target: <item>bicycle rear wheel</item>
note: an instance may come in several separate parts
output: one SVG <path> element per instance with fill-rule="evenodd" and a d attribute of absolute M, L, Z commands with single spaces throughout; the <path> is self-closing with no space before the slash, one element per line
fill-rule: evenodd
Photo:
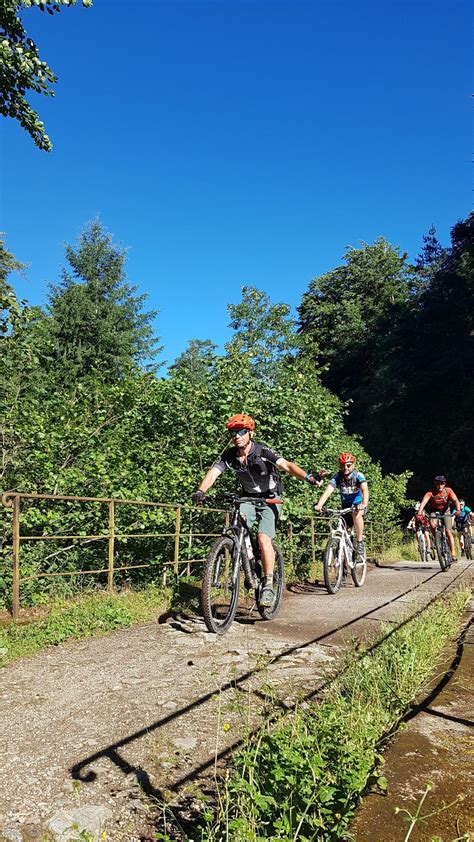
<path fill-rule="evenodd" d="M 234 541 L 228 537 L 222 537 L 215 541 L 212 546 L 204 565 L 201 595 L 201 608 L 205 623 L 209 631 L 222 635 L 230 628 L 235 616 L 238 602 L 240 582 L 240 570 L 235 571 L 236 562 Z"/>
<path fill-rule="evenodd" d="M 428 554 L 425 534 L 420 530 L 417 537 L 418 549 L 419 554 L 421 562 L 426 562 L 428 559 Z"/>
<path fill-rule="evenodd" d="M 257 604 L 259 612 L 263 619 L 267 620 L 271 620 L 276 616 L 280 609 L 285 583 L 284 559 L 280 547 L 272 541 L 275 552 L 275 563 L 273 577 L 273 589 L 275 594 L 275 598 L 272 605 L 267 607 L 259 605 L 258 596 L 258 590 L 256 593 Z"/>
<path fill-rule="evenodd" d="M 367 570 L 367 563 L 364 548 L 364 553 L 362 557 L 358 552 L 354 552 L 353 559 L 353 565 L 351 568 L 351 575 L 355 586 L 360 587 L 364 584 L 366 576 Z"/>
<path fill-rule="evenodd" d="M 464 529 L 464 553 L 467 560 L 472 560 L 472 539 L 470 529 Z"/>
<path fill-rule="evenodd" d="M 324 581 L 326 588 L 330 594 L 335 594 L 340 588 L 343 575 L 343 560 L 339 558 L 339 553 L 340 541 L 336 538 L 330 538 L 327 543 L 324 553 L 323 562 L 323 569 Z"/>

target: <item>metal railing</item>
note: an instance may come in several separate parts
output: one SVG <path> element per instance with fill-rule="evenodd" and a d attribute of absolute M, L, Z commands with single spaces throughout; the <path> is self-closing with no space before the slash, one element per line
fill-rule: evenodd
<path fill-rule="evenodd" d="M 215 538 L 221 534 L 222 522 L 228 523 L 229 511 L 219 508 L 187 506 L 183 504 L 113 498 L 10 492 L 5 492 L 1 498 L 3 506 L 12 511 L 11 530 L 12 565 L 11 608 L 13 619 L 18 619 L 20 612 L 20 591 L 21 583 L 37 579 L 44 578 L 107 574 L 107 588 L 110 593 L 114 591 L 114 578 L 117 573 L 130 570 L 152 568 L 156 569 L 156 565 L 149 562 L 116 566 L 116 543 L 132 539 L 169 539 L 171 544 L 169 555 L 160 559 L 163 581 L 166 585 L 166 574 L 169 567 L 179 576 L 180 565 L 185 565 L 188 575 L 192 563 L 202 563 L 204 555 L 198 558 L 191 557 L 196 540 Z M 74 533 L 62 534 L 21 534 L 21 507 L 22 501 L 45 501 L 83 503 L 98 503 L 107 506 L 107 526 L 102 533 L 91 534 Z M 48 570 L 21 576 L 20 549 L 24 542 L 59 541 L 65 540 L 89 542 L 107 541 L 107 566 L 90 569 L 78 569 L 63 571 Z M 117 507 L 132 506 L 164 510 L 172 516 L 173 529 L 169 531 L 147 532 L 124 532 L 117 530 L 116 521 Z M 293 564 L 298 542 L 309 538 L 312 564 L 316 563 L 320 543 L 328 535 L 328 522 L 323 518 L 303 515 L 297 517 L 298 525 L 288 520 L 286 533 L 282 536 L 288 548 L 288 563 Z M 367 553 L 370 558 L 383 551 L 385 543 L 383 523 L 378 530 L 375 523 L 368 522 L 366 530 Z M 194 531 L 193 517 L 197 514 L 203 515 L 211 512 L 218 513 L 224 517 L 218 523 L 219 531 L 207 532 Z M 183 529 L 183 511 L 189 515 L 189 529 Z M 186 549 L 183 556 L 181 545 L 186 539 Z M 308 522 L 309 532 L 301 526 Z M 280 528 L 279 535 L 284 531 Z"/>

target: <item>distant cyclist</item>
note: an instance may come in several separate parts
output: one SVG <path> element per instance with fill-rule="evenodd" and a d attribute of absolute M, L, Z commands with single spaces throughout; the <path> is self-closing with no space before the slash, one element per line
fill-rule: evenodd
<path fill-rule="evenodd" d="M 421 505 L 419 501 L 415 503 L 415 512 L 407 526 L 407 530 L 412 530 L 416 533 L 422 531 L 425 536 L 427 552 L 433 555 L 430 531 L 430 523 L 425 511 L 420 520 L 416 519 Z"/>
<path fill-rule="evenodd" d="M 446 485 L 446 476 L 439 475 L 434 478 L 434 487 L 424 494 L 417 516 L 417 520 L 421 521 L 425 511 L 430 519 L 430 526 L 432 531 L 436 530 L 437 522 L 436 518 L 430 516 L 433 512 L 438 512 L 443 515 L 444 524 L 451 554 L 454 561 L 455 554 L 454 539 L 452 533 L 452 524 L 451 505 L 454 508 L 456 515 L 460 515 L 460 506 L 459 501 L 454 491 Z"/>
<path fill-rule="evenodd" d="M 227 448 L 206 474 L 200 484 L 198 489 L 192 496 L 193 503 L 200 506 L 204 501 L 206 493 L 222 473 L 228 469 L 235 472 L 242 486 L 245 496 L 255 498 L 255 502 L 241 504 L 240 510 L 250 528 L 257 520 L 258 540 L 265 580 L 260 599 L 260 605 L 270 607 L 274 601 L 273 578 L 275 555 L 272 540 L 275 536 L 279 513 L 281 507 L 278 502 L 282 491 L 279 475 L 280 470 L 313 485 L 320 485 L 322 479 L 328 472 L 324 470 L 317 472 L 316 476 L 285 459 L 272 449 L 261 443 L 253 441 L 255 422 L 251 416 L 240 413 L 232 416 L 225 424 L 235 445 Z M 275 498 L 275 503 L 266 503 L 271 498 Z"/>
<path fill-rule="evenodd" d="M 465 548 L 464 545 L 464 530 L 469 529 L 472 537 L 472 524 L 474 520 L 474 514 L 470 507 L 466 506 L 465 501 L 460 498 L 459 503 L 460 510 L 459 515 L 454 514 L 454 528 L 460 533 L 459 536 L 461 548 L 461 555 L 464 555 Z"/>
<path fill-rule="evenodd" d="M 339 457 L 339 470 L 329 482 L 327 486 L 315 507 L 315 511 L 320 512 L 323 508 L 325 503 L 336 488 L 340 491 L 342 508 L 352 506 L 352 513 L 348 514 L 348 518 L 353 522 L 356 540 L 354 544 L 355 552 L 363 558 L 365 551 L 363 539 L 364 525 L 364 515 L 368 509 L 369 491 L 366 477 L 359 471 L 355 470 L 356 457 L 352 454 L 344 451 Z"/>

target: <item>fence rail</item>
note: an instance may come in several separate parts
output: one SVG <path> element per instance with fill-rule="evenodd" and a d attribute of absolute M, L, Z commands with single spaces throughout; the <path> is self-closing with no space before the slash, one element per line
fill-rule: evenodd
<path fill-rule="evenodd" d="M 200 532 L 193 529 L 193 517 L 217 513 L 223 517 L 218 526 L 225 520 L 228 525 L 229 511 L 219 508 L 204 508 L 173 503 L 113 498 L 6 492 L 1 497 L 3 506 L 12 511 L 11 524 L 12 578 L 11 597 L 11 612 L 14 620 L 20 615 L 20 593 L 21 583 L 44 578 L 66 577 L 107 574 L 107 590 L 113 592 L 115 574 L 122 571 L 152 568 L 156 569 L 156 564 L 148 563 L 117 565 L 117 542 L 140 539 L 170 539 L 171 548 L 160 561 L 164 584 L 169 567 L 178 576 L 180 572 L 180 565 L 185 565 L 188 574 L 192 564 L 202 563 L 203 557 L 191 558 L 196 540 L 215 538 L 221 534 L 221 528 L 216 532 Z M 107 526 L 97 534 L 67 533 L 21 534 L 22 501 L 41 501 L 81 503 L 97 503 L 107 505 Z M 20 547 L 28 542 L 67 541 L 107 542 L 107 566 L 84 569 L 61 571 L 47 570 L 27 575 L 21 575 Z M 173 517 L 173 529 L 150 532 L 123 532 L 116 528 L 116 516 L 118 508 L 125 506 L 142 507 L 164 511 Z M 313 565 L 317 561 L 318 545 L 328 533 L 328 525 L 324 519 L 303 515 L 297 517 L 298 524 L 290 520 L 286 524 L 286 530 L 283 534 L 287 547 L 288 561 L 292 564 L 298 541 L 309 538 L 308 547 Z M 369 558 L 384 551 L 385 543 L 384 525 L 367 522 L 366 539 Z M 187 514 L 189 521 L 189 529 L 183 528 L 183 513 Z M 186 548 L 183 556 L 181 545 L 186 539 Z"/>

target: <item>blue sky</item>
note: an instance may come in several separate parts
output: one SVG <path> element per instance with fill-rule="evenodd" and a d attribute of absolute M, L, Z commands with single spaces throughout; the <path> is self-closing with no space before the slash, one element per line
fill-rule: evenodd
<path fill-rule="evenodd" d="M 17 123 L 2 118 L 2 195 L 0 229 L 6 232 L 6 246 L 30 266 L 26 278 L 14 278 L 17 292 L 34 304 L 45 302 L 48 282 L 57 282 L 64 259 L 64 242 L 74 243 L 87 222 L 98 216 L 117 241 L 128 248 L 128 277 L 160 312 L 155 325 L 169 363 L 185 349 L 188 338 L 211 339 L 220 346 L 229 338 L 227 304 L 239 302 L 241 285 L 251 284 L 296 308 L 312 277 L 339 265 L 346 246 L 383 236 L 415 257 L 431 223 L 446 246 L 451 226 L 471 210 L 470 64 L 472 20 L 468 0 L 329 1 L 229 0 L 96 0 L 91 10 L 76 6 L 52 17 L 33 9 L 23 13 L 24 25 L 59 78 L 54 99 L 33 98 L 55 147 L 50 154 L 39 151 Z"/>

